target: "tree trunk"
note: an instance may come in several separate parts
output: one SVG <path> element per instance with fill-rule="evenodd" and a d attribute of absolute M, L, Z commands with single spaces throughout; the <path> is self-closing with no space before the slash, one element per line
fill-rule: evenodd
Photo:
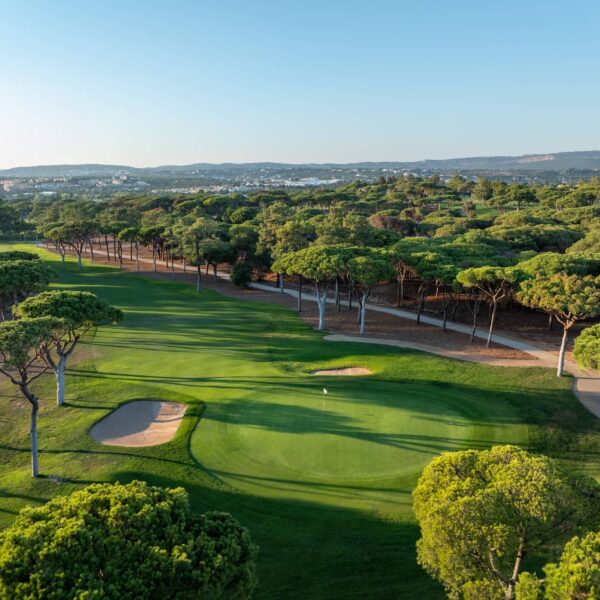
<path fill-rule="evenodd" d="M 493 334 L 496 316 L 497 310 L 497 301 L 493 300 L 492 310 L 489 327 L 487 340 L 486 343 L 486 347 L 489 347 L 491 343 Z"/>
<path fill-rule="evenodd" d="M 82 268 L 82 261 L 81 252 L 79 249 L 77 252 L 78 262 L 78 266 L 81 271 Z"/>
<path fill-rule="evenodd" d="M 480 301 L 478 298 L 475 302 L 473 309 L 473 317 L 471 334 L 470 339 L 471 344 L 474 340 L 476 335 L 478 316 L 479 311 L 480 307 Z"/>
<path fill-rule="evenodd" d="M 108 237 L 105 233 L 105 243 L 106 249 L 107 259 L 110 263 L 110 255 L 109 246 Z"/>
<path fill-rule="evenodd" d="M 340 287 L 339 284 L 339 277 L 336 276 L 335 287 L 335 304 L 338 311 L 341 311 Z"/>
<path fill-rule="evenodd" d="M 201 291 L 201 265 L 198 264 L 197 267 L 196 289 L 197 293 Z"/>
<path fill-rule="evenodd" d="M 361 302 L 360 311 L 360 335 L 364 337 L 365 331 L 366 306 L 367 297 L 367 294 L 363 294 Z"/>
<path fill-rule="evenodd" d="M 426 287 L 422 284 L 419 290 L 418 297 L 417 318 L 415 323 L 420 324 L 421 320 L 421 316 L 424 309 L 426 296 L 427 295 L 427 291 Z"/>
<path fill-rule="evenodd" d="M 326 294 L 326 292 L 322 295 L 317 285 L 316 291 L 319 313 L 319 320 L 318 331 L 324 331 L 325 318 Z"/>
<path fill-rule="evenodd" d="M 281 273 L 279 275 L 279 287 L 280 293 L 284 294 L 284 283 L 285 285 L 284 279 L 284 275 L 285 274 Z"/>
<path fill-rule="evenodd" d="M 31 461 L 32 477 L 36 478 L 39 474 L 37 427 L 37 416 L 39 408 L 39 403 L 35 395 L 30 392 L 26 383 L 21 383 L 19 386 L 22 393 L 31 404 L 30 432 L 31 446 Z"/>
<path fill-rule="evenodd" d="M 61 406 L 64 404 L 65 394 L 65 373 L 66 359 L 60 356 L 57 367 L 55 371 L 56 383 L 56 394 L 57 406 Z"/>
<path fill-rule="evenodd" d="M 137 241 L 135 246 L 136 250 L 136 267 L 138 273 L 140 270 L 139 250 L 139 244 Z"/>
<path fill-rule="evenodd" d="M 213 264 L 213 268 L 214 280 L 216 281 L 218 280 L 217 269 L 217 264 L 215 263 Z"/>
<path fill-rule="evenodd" d="M 352 308 L 352 291 L 350 286 L 348 284 L 348 309 L 351 310 Z"/>
<path fill-rule="evenodd" d="M 298 299 L 297 307 L 299 314 L 302 310 L 302 293 L 303 279 L 301 275 L 299 277 Z"/>
<path fill-rule="evenodd" d="M 564 325 L 558 361 L 557 372 L 557 376 L 560 377 L 563 375 L 565 354 L 569 331 L 569 325 Z"/>
<path fill-rule="evenodd" d="M 128 260 L 132 261 L 133 259 L 133 240 L 130 240 L 130 259 Z"/>
<path fill-rule="evenodd" d="M 32 477 L 36 478 L 39 474 L 38 448 L 37 429 L 37 416 L 38 410 L 37 399 L 35 404 L 32 404 L 30 429 L 31 445 L 31 450 L 32 454 L 31 461 Z"/>
<path fill-rule="evenodd" d="M 157 270 L 156 252 L 156 251 L 153 247 L 153 271 L 156 272 Z"/>
<path fill-rule="evenodd" d="M 505 590 L 505 596 L 506 600 L 514 600 L 515 596 L 515 590 L 519 575 L 523 559 L 525 555 L 525 542 L 524 535 L 521 535 L 518 548 L 515 562 L 511 579 L 508 583 L 508 585 Z"/>

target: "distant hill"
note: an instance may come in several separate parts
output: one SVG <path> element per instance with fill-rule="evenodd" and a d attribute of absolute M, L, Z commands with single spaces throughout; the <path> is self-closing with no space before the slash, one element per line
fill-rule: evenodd
<path fill-rule="evenodd" d="M 85 164 L 67 165 L 48 165 L 21 167 L 0 170 L 0 177 L 17 178 L 56 177 L 83 177 L 108 176 L 117 174 L 142 175 L 159 175 L 163 173 L 215 173 L 236 171 L 242 173 L 249 171 L 274 170 L 330 169 L 346 170 L 357 169 L 402 169 L 452 171 L 537 171 L 600 170 L 600 150 L 514 156 L 469 157 L 438 160 L 426 160 L 411 162 L 365 162 L 340 164 L 336 163 L 314 163 L 294 164 L 269 162 L 255 163 L 198 163 L 187 165 L 168 165 L 146 168 L 138 168 L 120 165 Z"/>

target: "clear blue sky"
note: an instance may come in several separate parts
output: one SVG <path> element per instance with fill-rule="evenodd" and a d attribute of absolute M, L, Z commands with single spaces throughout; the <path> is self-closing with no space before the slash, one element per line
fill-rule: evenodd
<path fill-rule="evenodd" d="M 395 160 L 600 149 L 599 2 L 590 1 L 490 0 L 467 1 L 239 0 L 146 0 L 0 0 L 0 168 L 31 164 L 99 162 L 145 166 L 170 163 L 271 161 L 300 162 Z"/>

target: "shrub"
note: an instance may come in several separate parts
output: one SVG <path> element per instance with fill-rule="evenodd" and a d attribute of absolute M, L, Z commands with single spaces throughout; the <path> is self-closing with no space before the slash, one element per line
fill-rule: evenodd
<path fill-rule="evenodd" d="M 592 369 L 600 372 L 600 324 L 587 328 L 576 338 L 574 348 L 574 356 L 577 362 L 580 366 Z"/>
<path fill-rule="evenodd" d="M 95 484 L 67 496 L 59 497 L 38 508 L 27 508 L 21 511 L 14 524 L 0 534 L 0 598 L 56 600 L 94 598 L 122 600 L 215 598 L 242 599 L 249 598 L 256 582 L 254 564 L 257 549 L 251 544 L 248 532 L 228 514 L 215 512 L 194 516 L 190 511 L 187 494 L 183 488 L 167 489 L 148 486 L 144 481 L 127 484 Z"/>
<path fill-rule="evenodd" d="M 238 287 L 249 287 L 252 279 L 252 275 L 253 269 L 250 263 L 246 261 L 240 261 L 235 263 L 232 268 L 230 278 L 232 283 Z"/>

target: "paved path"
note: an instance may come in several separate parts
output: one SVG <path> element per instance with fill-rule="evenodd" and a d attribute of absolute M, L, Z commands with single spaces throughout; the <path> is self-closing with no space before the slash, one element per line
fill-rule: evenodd
<path fill-rule="evenodd" d="M 351 341 L 387 345 L 415 349 L 452 358 L 496 366 L 511 366 L 515 367 L 538 366 L 556 369 L 558 360 L 557 355 L 517 337 L 503 334 L 495 334 L 493 339 L 496 343 L 525 352 L 532 356 L 532 360 L 501 359 L 446 349 L 432 346 L 397 340 L 339 335 L 331 335 L 324 338 L 333 341 Z M 573 391 L 582 404 L 592 413 L 600 419 L 600 377 L 593 372 L 582 369 L 573 361 L 565 360 L 565 368 L 573 377 Z M 399 309 L 375 305 L 367 303 L 367 310 L 384 313 L 406 319 L 416 321 L 416 313 Z M 298 295 L 297 290 L 285 288 L 283 291 L 271 285 L 252 282 L 251 288 L 274 293 L 285 293 L 297 299 Z M 447 322 L 447 329 L 471 336 L 471 328 L 464 324 Z M 422 314 L 421 321 L 426 324 L 442 327 L 444 323 L 439 319 Z M 301 300 L 316 302 L 316 295 L 303 292 Z M 476 337 L 486 339 L 488 332 L 476 331 Z M 218 277 L 229 280 L 229 273 L 217 272 Z M 140 263 L 153 264 L 153 259 L 140 258 Z M 94 254 L 105 256 L 106 252 L 94 248 Z M 175 264 L 175 270 L 184 270 L 183 265 Z M 186 269 L 191 273 L 196 272 L 193 266 Z M 332 304 L 336 301 L 328 297 L 327 302 Z M 55 251 L 52 247 L 47 250 Z"/>

